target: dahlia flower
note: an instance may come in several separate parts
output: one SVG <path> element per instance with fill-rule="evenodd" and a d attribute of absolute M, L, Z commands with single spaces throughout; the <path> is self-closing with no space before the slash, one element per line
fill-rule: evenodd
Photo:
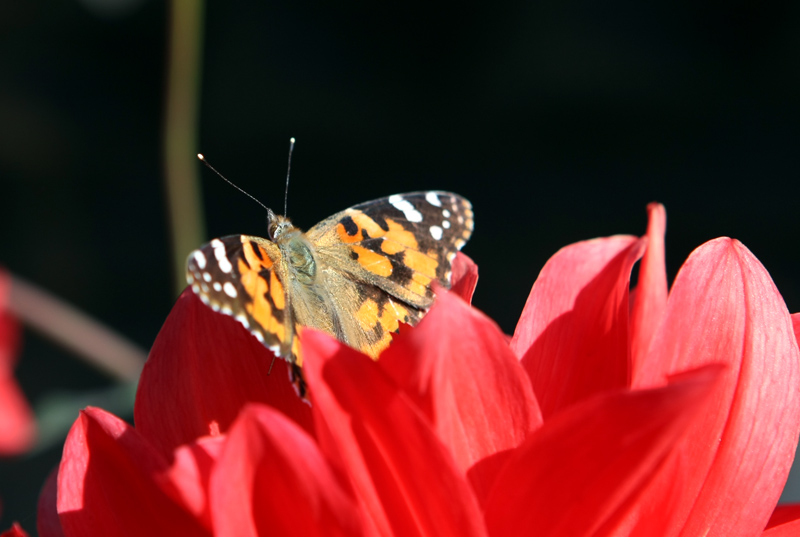
<path fill-rule="evenodd" d="M 273 356 L 235 321 L 208 310 L 190 291 L 179 298 L 154 344 L 140 382 L 135 411 L 135 428 L 99 408 L 82 411 L 67 439 L 57 479 L 44 489 L 39 516 L 39 534 L 74 536 L 194 535 L 205 536 L 320 535 L 599 536 L 800 535 L 800 507 L 775 507 L 792 462 L 800 429 L 800 355 L 791 316 L 765 268 L 740 242 L 722 237 L 704 244 L 689 256 L 668 293 L 664 264 L 665 210 L 652 204 L 647 235 L 600 238 L 563 247 L 542 269 L 510 341 L 492 320 L 468 304 L 478 270 L 462 255 L 453 292 L 437 289 L 437 302 L 417 327 L 404 327 L 376 362 L 322 333 L 304 330 L 302 346 L 311 405 L 295 397 L 282 360 L 267 374 Z M 631 270 L 641 260 L 637 286 L 630 291 Z"/>

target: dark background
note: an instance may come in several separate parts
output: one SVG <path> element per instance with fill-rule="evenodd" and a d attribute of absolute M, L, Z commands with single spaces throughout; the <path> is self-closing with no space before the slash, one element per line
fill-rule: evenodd
<path fill-rule="evenodd" d="M 288 214 L 303 229 L 352 204 L 395 193 L 431 188 L 455 190 L 473 201 L 477 230 L 465 250 L 480 266 L 481 278 L 474 302 L 510 333 L 539 270 L 550 255 L 569 242 L 618 233 L 643 234 L 648 201 L 663 201 L 668 211 L 667 255 L 670 279 L 693 248 L 721 234 L 741 239 L 768 268 L 792 312 L 800 310 L 797 179 L 800 150 L 800 4 L 793 2 L 718 1 L 510 2 L 453 6 L 423 2 L 209 2 L 206 11 L 199 150 L 234 182 L 277 210 L 282 208 L 288 138 L 297 137 Z M 4 0 L 0 12 L 0 265 L 38 284 L 148 348 L 174 301 L 161 156 L 167 5 L 150 0 Z M 34 333 L 27 332 L 17 376 L 33 403 L 54 390 L 83 390 L 113 383 Z M 0 463 L 1 529 L 17 519 L 33 531 L 37 490 L 60 456 L 60 445 Z M 209 237 L 237 233 L 264 234 L 265 214 L 256 205 L 205 170 L 201 173 Z"/>

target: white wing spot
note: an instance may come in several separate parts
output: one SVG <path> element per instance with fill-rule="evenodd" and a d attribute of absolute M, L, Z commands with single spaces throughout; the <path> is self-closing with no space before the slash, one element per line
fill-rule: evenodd
<path fill-rule="evenodd" d="M 433 238 L 437 240 L 441 239 L 443 235 L 443 230 L 441 227 L 437 226 L 431 226 L 430 229 L 430 233 Z"/>
<path fill-rule="evenodd" d="M 449 218 L 451 215 L 450 211 L 446 209 L 444 209 L 442 213 L 445 218 Z"/>
<path fill-rule="evenodd" d="M 223 291 L 224 289 L 225 294 L 232 298 L 236 298 L 238 294 L 236 289 L 234 285 L 230 282 L 225 282 L 223 286 Z"/>
<path fill-rule="evenodd" d="M 444 220 L 442 224 L 442 227 L 445 229 L 449 229 L 451 226 L 450 222 L 448 220 Z"/>
<path fill-rule="evenodd" d="M 216 292 L 220 292 L 222 289 L 222 285 L 218 282 L 213 282 L 212 286 L 213 288 Z"/>
<path fill-rule="evenodd" d="M 410 202 L 399 195 L 393 195 L 388 198 L 389 203 L 402 212 L 408 221 L 413 222 L 421 222 L 423 218 L 422 215 Z"/>
<path fill-rule="evenodd" d="M 213 239 L 210 244 L 213 249 L 216 260 L 217 258 L 218 265 L 221 271 L 225 273 L 230 273 L 232 270 L 232 266 L 230 262 L 227 257 L 225 247 L 223 243 L 218 239 Z"/>
<path fill-rule="evenodd" d="M 210 273 L 206 272 L 204 272 L 202 276 L 203 276 L 203 279 L 207 282 L 211 282 L 212 278 Z"/>
<path fill-rule="evenodd" d="M 201 270 L 205 268 L 207 261 L 205 256 L 200 250 L 195 250 L 192 255 L 197 265 Z"/>
<path fill-rule="evenodd" d="M 193 274 L 187 274 L 186 279 L 187 277 L 187 283 L 190 285 L 194 283 L 194 277 L 191 275 Z"/>
<path fill-rule="evenodd" d="M 432 205 L 437 206 L 435 207 L 440 207 L 442 206 L 440 201 L 436 193 L 434 192 L 427 192 L 425 196 L 426 200 Z"/>

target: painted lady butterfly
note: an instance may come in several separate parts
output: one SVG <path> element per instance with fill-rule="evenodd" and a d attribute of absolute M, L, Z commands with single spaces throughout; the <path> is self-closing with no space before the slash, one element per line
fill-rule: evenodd
<path fill-rule="evenodd" d="M 473 229 L 473 214 L 470 202 L 455 194 L 438 190 L 395 195 L 360 204 L 325 219 L 305 233 L 294 227 L 287 217 L 268 212 L 268 238 L 238 235 L 215 239 L 189 255 L 187 263 L 187 280 L 196 294 L 212 309 L 234 317 L 269 349 L 293 364 L 293 374 L 302 393 L 304 389 L 299 370 L 302 360 L 298 337 L 305 326 L 321 330 L 375 358 L 387 347 L 400 322 L 415 324 L 431 305 L 434 297 L 430 285 L 435 280 L 449 288 L 451 273 L 451 262 L 470 237 Z"/>

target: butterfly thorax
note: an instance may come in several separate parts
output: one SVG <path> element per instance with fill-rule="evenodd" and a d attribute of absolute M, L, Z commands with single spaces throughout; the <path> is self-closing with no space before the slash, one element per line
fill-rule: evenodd
<path fill-rule="evenodd" d="M 311 285 L 315 283 L 317 274 L 317 263 L 311 245 L 300 230 L 294 229 L 293 231 L 282 236 L 277 242 L 281 250 L 283 257 L 288 265 L 290 275 L 298 282 L 305 285 Z"/>
<path fill-rule="evenodd" d="M 279 247 L 281 254 L 287 265 L 288 272 L 295 281 L 307 285 L 311 285 L 316 281 L 317 265 L 313 251 L 313 247 L 300 229 L 295 227 L 288 218 L 282 215 L 276 215 L 271 209 L 268 213 L 268 233 L 271 240 Z"/>

